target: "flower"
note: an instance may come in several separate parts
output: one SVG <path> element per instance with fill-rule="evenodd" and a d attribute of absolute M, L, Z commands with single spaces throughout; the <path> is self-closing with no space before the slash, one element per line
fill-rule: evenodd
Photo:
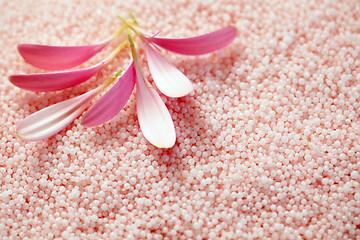
<path fill-rule="evenodd" d="M 27 141 L 36 141 L 52 136 L 66 127 L 79 117 L 93 99 L 116 80 L 116 82 L 85 114 L 81 121 L 82 125 L 86 127 L 94 127 L 109 121 L 121 111 L 129 99 L 136 84 L 136 105 L 139 124 L 144 136 L 150 143 L 159 148 L 172 148 L 176 141 L 176 134 L 174 124 L 170 114 L 165 104 L 156 90 L 149 82 L 143 74 L 137 51 L 130 30 L 141 38 L 146 53 L 148 65 L 151 75 L 158 89 L 165 95 L 171 97 L 181 97 L 190 93 L 193 89 L 190 80 L 172 64 L 162 57 L 157 50 L 160 47 L 173 52 L 186 55 L 197 55 L 210 53 L 226 46 L 234 40 L 236 33 L 236 29 L 232 27 L 225 28 L 214 32 L 191 38 L 167 38 L 159 37 L 145 33 L 139 26 L 135 18 L 131 15 L 132 19 L 128 20 L 120 17 L 124 24 L 113 36 L 99 43 L 90 45 L 64 47 L 32 44 L 20 44 L 18 48 L 20 53 L 27 62 L 37 67 L 47 70 L 58 70 L 58 72 L 35 74 L 12 75 L 8 78 L 15 85 L 21 88 L 32 91 L 55 91 L 74 86 L 87 80 L 101 71 L 129 42 L 130 44 L 132 60 L 126 70 L 120 77 L 120 70 L 99 87 L 81 95 L 52 105 L 32 114 L 19 122 L 16 131 L 20 138 Z M 88 68 L 61 72 L 62 70 L 80 65 L 110 44 L 126 27 L 129 31 L 128 40 L 122 43 L 104 60 Z"/>
<path fill-rule="evenodd" d="M 82 124 L 87 127 L 91 127 L 100 125 L 110 120 L 120 112 L 128 100 L 134 87 L 136 78 L 137 90 L 136 101 L 137 111 L 140 127 L 145 137 L 150 143 L 159 148 L 170 148 L 175 144 L 176 136 L 174 125 L 168 110 L 160 97 L 156 91 L 150 84 L 143 74 L 140 65 L 137 52 L 130 34 L 129 39 L 133 60 L 122 77 L 95 105 L 91 107 L 82 120 Z M 171 97 L 182 97 L 192 91 L 192 85 L 188 78 L 173 65 L 166 60 L 151 46 L 149 42 L 145 42 L 145 50 L 147 54 L 148 64 L 151 74 L 157 86 L 162 93 Z M 233 37 L 234 31 L 227 29 L 193 38 L 176 39 L 179 45 L 187 45 L 193 44 L 198 47 L 205 44 L 204 49 L 195 51 L 194 55 L 202 53 L 203 54 L 227 45 L 213 40 L 219 34 L 223 34 L 223 40 L 228 42 Z M 192 47 L 188 45 L 187 49 L 192 49 Z M 173 45 L 175 50 L 179 47 Z M 113 103 L 118 100 L 118 104 Z M 143 33 L 142 37 L 146 36 Z"/>

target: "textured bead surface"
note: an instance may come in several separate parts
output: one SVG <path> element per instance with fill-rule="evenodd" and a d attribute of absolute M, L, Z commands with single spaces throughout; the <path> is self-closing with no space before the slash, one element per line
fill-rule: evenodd
<path fill-rule="evenodd" d="M 10 239 L 254 239 L 357 239 L 360 235 L 360 104 L 360 2 L 352 0 L 339 1 L 233 0 L 180 0 L 164 2 L 144 0 L 130 1 L 97 1 L 95 5 L 85 0 L 59 1 L 32 1 L 1 1 L 0 16 L 0 79 L 0 236 L 6 236 Z M 52 138 L 38 142 L 24 142 L 18 139 L 15 132 L 16 124 L 26 116 L 46 106 L 86 92 L 129 63 L 128 49 L 122 53 L 103 71 L 98 82 L 93 79 L 72 89 L 50 93 L 32 93 L 14 87 L 7 79 L 10 74 L 41 72 L 23 61 L 15 48 L 17 43 L 33 43 L 59 45 L 77 45 L 94 43 L 108 37 L 120 24 L 115 14 L 126 15 L 131 8 L 139 23 L 146 31 L 169 37 L 188 37 L 202 34 L 232 25 L 237 27 L 238 35 L 234 42 L 224 49 L 208 55 L 196 57 L 183 56 L 163 51 L 163 55 L 182 71 L 194 84 L 194 93 L 179 99 L 162 96 L 173 118 L 178 141 L 173 148 L 167 150 L 157 149 L 146 141 L 140 130 L 136 114 L 134 92 L 125 108 L 111 121 L 97 128 L 83 128 L 78 120 Z M 82 66 L 91 66 L 112 50 L 107 49 Z M 150 78 L 144 63 L 144 73 Z"/>

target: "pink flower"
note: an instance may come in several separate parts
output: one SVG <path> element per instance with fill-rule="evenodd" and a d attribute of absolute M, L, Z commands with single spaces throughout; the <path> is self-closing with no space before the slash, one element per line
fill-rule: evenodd
<path fill-rule="evenodd" d="M 133 60 L 123 76 L 85 115 L 82 121 L 83 125 L 89 127 L 100 125 L 110 120 L 120 112 L 128 100 L 134 87 L 135 81 L 137 85 L 137 100 L 136 98 L 137 111 L 140 127 L 145 137 L 150 143 L 159 148 L 170 148 L 175 144 L 176 136 L 174 125 L 168 110 L 158 94 L 143 75 L 138 58 L 138 55 L 131 37 L 129 34 L 129 39 L 132 52 Z M 171 39 L 148 37 L 142 32 L 140 36 L 148 40 L 145 44 L 149 68 L 154 81 L 161 92 L 166 95 L 172 97 L 181 97 L 191 92 L 193 88 L 191 83 L 188 78 L 173 65 L 163 58 L 150 44 L 154 44 L 154 39 L 164 46 L 176 52 L 187 54 L 193 53 L 195 55 L 209 53 L 227 45 L 232 41 L 236 33 L 236 28 L 227 28 L 208 34 L 193 38 Z M 138 32 L 136 25 L 133 29 Z M 117 100 L 119 104 L 113 104 Z M 127 25 L 127 21 L 123 19 Z M 220 38 L 221 41 L 215 39 Z"/>
<path fill-rule="evenodd" d="M 85 127 L 92 127 L 100 125 L 110 120 L 121 111 L 129 99 L 136 83 L 136 105 L 139 124 L 144 136 L 150 143 L 159 148 L 172 148 L 176 141 L 176 134 L 173 121 L 166 106 L 157 92 L 151 85 L 142 72 L 138 55 L 130 33 L 129 39 L 132 56 L 132 60 L 123 74 L 119 77 L 120 71 L 99 87 L 77 97 L 60 102 L 32 114 L 21 121 L 17 126 L 17 133 L 21 139 L 29 141 L 41 140 L 57 133 L 73 122 L 76 118 L 80 116 L 94 98 L 108 87 L 113 81 L 118 80 L 88 111 L 84 116 L 81 122 Z M 191 38 L 164 38 L 150 35 L 143 32 L 138 25 L 134 17 L 129 21 L 120 17 L 125 24 L 113 37 L 96 44 L 80 46 L 73 46 L 67 47 L 27 44 L 18 45 L 19 52 L 25 60 L 34 66 L 48 70 L 62 70 L 80 65 L 105 47 L 126 28 L 133 30 L 143 42 L 151 75 L 158 89 L 164 94 L 171 97 L 183 97 L 193 90 L 192 84 L 187 77 L 172 64 L 162 57 L 156 49 L 160 47 L 173 52 L 186 55 L 196 55 L 210 53 L 226 46 L 234 40 L 236 33 L 236 29 L 231 27 L 225 28 L 214 32 Z M 24 89 L 34 91 L 54 91 L 74 86 L 83 82 L 100 72 L 128 42 L 126 41 L 119 45 L 106 59 L 91 67 L 72 71 L 10 76 L 10 81 L 15 85 Z"/>

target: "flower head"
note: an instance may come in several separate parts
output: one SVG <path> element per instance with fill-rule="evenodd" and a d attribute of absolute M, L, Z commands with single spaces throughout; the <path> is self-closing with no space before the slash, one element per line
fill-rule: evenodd
<path fill-rule="evenodd" d="M 47 70 L 56 70 L 61 72 L 33 74 L 13 75 L 8 78 L 13 84 L 21 88 L 32 91 L 52 91 L 61 90 L 82 83 L 95 75 L 99 75 L 100 71 L 129 43 L 132 59 L 129 65 L 122 75 L 118 72 L 100 86 L 82 95 L 58 103 L 36 112 L 19 122 L 17 129 L 17 133 L 21 139 L 29 141 L 40 140 L 52 136 L 66 127 L 84 111 L 92 100 L 115 81 L 113 85 L 85 114 L 81 122 L 85 127 L 94 127 L 108 122 L 121 111 L 130 97 L 136 84 L 136 105 L 139 124 L 145 138 L 153 145 L 160 148 L 169 148 L 175 145 L 176 139 L 175 127 L 169 111 L 156 90 L 144 76 L 135 43 L 130 32 L 128 36 L 128 40 L 118 45 L 108 57 L 92 67 L 77 70 L 61 71 L 81 64 L 109 45 L 126 29 L 131 30 L 139 37 L 142 42 L 141 47 L 145 49 L 149 69 L 152 77 L 158 89 L 165 95 L 171 97 L 182 97 L 192 92 L 193 87 L 189 79 L 179 70 L 162 56 L 157 49 L 160 47 L 173 52 L 186 55 L 197 55 L 210 53 L 226 46 L 232 42 L 236 34 L 236 29 L 232 27 L 225 28 L 214 32 L 191 38 L 165 38 L 145 33 L 140 27 L 132 14 L 130 20 L 120 17 L 124 24 L 113 36 L 96 44 L 66 47 L 30 44 L 19 44 L 18 49 L 20 53 L 27 62 L 37 67 Z"/>

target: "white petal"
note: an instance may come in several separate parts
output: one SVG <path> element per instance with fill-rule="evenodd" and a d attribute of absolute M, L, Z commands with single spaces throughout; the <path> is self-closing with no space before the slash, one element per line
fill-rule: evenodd
<path fill-rule="evenodd" d="M 161 98 L 158 94 L 155 89 L 151 88 L 150 85 L 144 77 L 143 79 L 143 75 L 138 64 L 136 64 L 137 86 L 136 102 L 137 108 L 137 113 L 139 121 L 140 127 L 145 137 L 150 143 L 159 148 L 171 148 L 175 143 L 176 139 L 176 135 L 174 125 L 170 114 L 164 103 Z"/>
<path fill-rule="evenodd" d="M 94 97 L 102 90 L 102 86 L 97 88 L 84 94 L 58 103 L 45 108 L 39 111 L 32 114 L 21 121 L 19 123 L 16 130 L 18 135 L 22 140 L 31 141 L 35 141 L 43 139 L 51 136 L 57 133 L 63 129 L 75 120 L 85 109 L 92 99 Z"/>
<path fill-rule="evenodd" d="M 170 97 L 181 97 L 186 95 L 193 91 L 193 86 L 189 79 L 180 71 L 173 65 L 165 59 L 155 50 L 149 45 L 145 45 L 147 55 L 148 65 L 153 79 L 156 85 L 161 92 L 166 95 Z"/>

